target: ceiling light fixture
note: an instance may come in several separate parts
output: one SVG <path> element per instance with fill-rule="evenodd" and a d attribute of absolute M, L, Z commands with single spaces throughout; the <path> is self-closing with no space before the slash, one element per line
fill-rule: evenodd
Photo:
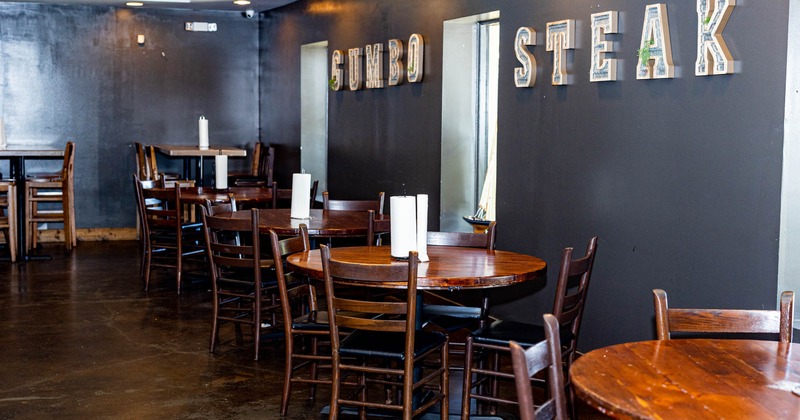
<path fill-rule="evenodd" d="M 144 5 L 142 2 L 135 2 L 131 1 L 126 3 L 126 6 L 133 7 L 140 7 Z"/>
<path fill-rule="evenodd" d="M 236 0 L 232 3 L 239 5 L 248 5 L 252 3 L 248 0 Z"/>

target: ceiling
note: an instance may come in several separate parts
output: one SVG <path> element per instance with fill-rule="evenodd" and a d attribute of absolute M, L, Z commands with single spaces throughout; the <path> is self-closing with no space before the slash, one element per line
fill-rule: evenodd
<path fill-rule="evenodd" d="M 261 12 L 282 6 L 297 1 L 295 0 L 251 0 L 251 5 L 235 5 L 232 0 L 136 0 L 145 4 L 141 8 L 179 9 L 202 10 L 231 11 L 238 11 L 253 10 L 257 12 Z M 128 7 L 124 4 L 129 0 L 15 0 L 21 2 L 48 4 L 62 4 L 105 6 Z"/>

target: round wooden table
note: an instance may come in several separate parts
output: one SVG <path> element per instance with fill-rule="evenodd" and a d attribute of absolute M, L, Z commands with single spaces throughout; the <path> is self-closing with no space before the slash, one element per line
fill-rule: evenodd
<path fill-rule="evenodd" d="M 646 419 L 713 419 L 730 418 L 753 419 L 800 419 L 800 397 L 791 391 L 800 385 L 800 345 L 768 341 L 709 339 L 674 339 L 668 340 L 625 343 L 592 351 L 578 358 L 570 368 L 570 375 L 576 394 L 591 406 L 612 417 Z"/>
<path fill-rule="evenodd" d="M 214 203 L 229 202 L 229 194 L 232 194 L 238 203 L 263 203 L 272 201 L 272 192 L 271 188 L 252 187 L 231 187 L 227 189 L 218 189 L 207 187 L 185 187 L 181 189 L 181 201 L 185 203 L 203 205 L 207 199 Z"/>
<path fill-rule="evenodd" d="M 343 211 L 310 209 L 310 219 L 291 219 L 291 209 L 259 209 L 259 228 L 262 233 L 266 233 L 273 229 L 278 235 L 297 235 L 301 224 L 307 224 L 309 235 L 314 236 L 333 237 L 366 236 L 368 228 L 368 213 L 364 211 Z M 220 213 L 224 216 L 231 215 L 235 218 L 250 218 L 250 210 L 231 213 Z"/>
<path fill-rule="evenodd" d="M 537 257 L 506 251 L 491 251 L 485 249 L 443 246 L 428 246 L 427 250 L 430 261 L 418 264 L 418 290 L 456 290 L 464 288 L 488 288 L 501 287 L 527 281 L 540 280 L 545 281 L 546 263 Z M 362 247 L 353 247 L 331 248 L 331 259 L 341 261 L 365 264 L 408 264 L 391 258 L 391 246 Z M 290 255 L 287 259 L 287 263 L 313 278 L 323 278 L 320 250 L 319 249 Z M 347 284 L 358 286 L 390 288 L 406 288 L 406 282 L 393 283 L 389 282 L 347 282 Z"/>

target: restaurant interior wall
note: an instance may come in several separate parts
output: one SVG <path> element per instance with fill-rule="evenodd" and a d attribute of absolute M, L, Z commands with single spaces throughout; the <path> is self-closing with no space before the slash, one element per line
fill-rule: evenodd
<path fill-rule="evenodd" d="M 666 0 L 677 77 L 667 80 L 636 80 L 634 71 L 646 1 L 613 0 L 601 3 L 585 0 L 558 2 L 539 0 L 354 0 L 337 2 L 306 0 L 266 13 L 261 33 L 262 102 L 261 125 L 272 141 L 288 149 L 298 149 L 300 107 L 290 101 L 299 91 L 299 47 L 307 43 L 328 40 L 330 51 L 360 47 L 420 33 L 426 41 L 423 83 L 367 90 L 331 92 L 329 99 L 329 190 L 338 197 L 362 198 L 384 190 L 389 195 L 427 192 L 430 196 L 429 227 L 438 228 L 441 132 L 442 28 L 443 21 L 499 9 L 501 17 L 497 198 L 498 248 L 534 254 L 555 265 L 564 246 L 582 250 L 592 235 L 600 236 L 593 283 L 590 288 L 580 347 L 586 349 L 618 342 L 655 338 L 651 289 L 665 288 L 676 306 L 774 308 L 776 300 L 786 64 L 788 0 L 737 4 L 723 35 L 737 63 L 736 74 L 710 77 L 694 76 L 697 22 L 695 1 Z M 609 10 L 620 10 L 620 34 L 610 35 L 620 64 L 620 81 L 589 83 L 590 14 Z M 529 286 L 495 291 L 494 315 L 533 322 L 552 309 L 556 269 L 551 267 L 548 284 L 541 290 Z M 547 22 L 574 18 L 577 23 L 577 48 L 567 54 L 567 67 L 574 81 L 568 86 L 551 86 L 552 55 L 545 51 L 544 33 Z M 515 32 L 521 26 L 531 26 L 539 32 L 537 45 L 531 48 L 540 66 L 534 88 L 515 88 L 513 70 L 520 65 L 513 53 Z"/>
<path fill-rule="evenodd" d="M 202 115 L 209 119 L 210 141 L 215 144 L 251 147 L 258 136 L 258 19 L 246 19 L 237 12 L 211 12 L 29 4 L 25 3 L 0 3 L 0 115 L 4 120 L 9 147 L 62 148 L 69 139 L 76 143 L 75 174 L 77 229 L 96 228 L 130 228 L 135 226 L 136 211 L 131 174 L 136 170 L 132 142 L 180 144 L 196 144 L 198 140 L 198 118 Z M 186 32 L 183 27 L 186 21 L 216 22 L 218 32 Z M 181 161 L 172 161 L 159 157 L 159 170 L 181 172 Z M 30 162 L 27 171 L 60 168 L 60 162 Z M 231 159 L 231 169 L 248 164 L 246 159 Z M 8 176 L 8 161 L 0 161 L 0 172 Z M 138 34 L 145 34 L 145 44 L 137 45 Z"/>

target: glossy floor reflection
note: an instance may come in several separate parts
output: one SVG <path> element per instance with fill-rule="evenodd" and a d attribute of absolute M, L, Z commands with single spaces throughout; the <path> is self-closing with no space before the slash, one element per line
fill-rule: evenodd
<path fill-rule="evenodd" d="M 261 419 L 278 417 L 282 382 L 283 360 L 282 341 L 262 346 L 261 361 L 252 361 L 252 345 L 235 346 L 231 329 L 223 330 L 223 341 L 217 354 L 208 353 L 211 310 L 211 295 L 208 282 L 201 280 L 186 282 L 184 292 L 178 297 L 171 274 L 158 273 L 151 281 L 151 292 L 144 293 L 139 276 L 139 247 L 137 242 L 81 242 L 71 255 L 66 256 L 58 245 L 46 245 L 43 252 L 52 254 L 53 260 L 18 264 L 0 262 L 0 318 L 2 322 L 0 333 L 0 418 L 30 419 L 53 418 L 178 419 Z M 307 400 L 307 387 L 297 386 L 286 419 L 317 419 L 329 396 L 328 390 L 320 389 L 316 403 Z"/>

